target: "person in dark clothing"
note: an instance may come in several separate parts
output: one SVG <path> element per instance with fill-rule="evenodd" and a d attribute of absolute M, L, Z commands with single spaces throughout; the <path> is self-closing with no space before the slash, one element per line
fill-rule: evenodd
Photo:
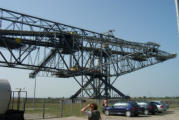
<path fill-rule="evenodd" d="M 88 120 L 101 120 L 101 116 L 99 111 L 97 109 L 98 107 L 96 103 L 92 103 L 87 105 L 81 109 L 81 112 L 86 113 L 87 117 L 88 115 Z M 90 110 L 87 109 L 91 108 L 90 109 Z"/>

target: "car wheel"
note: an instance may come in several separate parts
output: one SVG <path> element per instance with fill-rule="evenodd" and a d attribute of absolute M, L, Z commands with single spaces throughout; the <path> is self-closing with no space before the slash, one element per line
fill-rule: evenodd
<path fill-rule="evenodd" d="M 156 109 L 155 107 L 155 112 L 158 113 L 159 112 L 157 107 Z"/>
<path fill-rule="evenodd" d="M 107 110 L 104 112 L 106 116 L 109 116 L 110 114 L 111 113 Z"/>
<path fill-rule="evenodd" d="M 138 113 L 135 113 L 134 116 L 138 116 Z"/>
<path fill-rule="evenodd" d="M 153 110 L 152 115 L 155 115 L 156 112 L 154 111 Z"/>
<path fill-rule="evenodd" d="M 148 109 L 147 111 L 146 109 L 144 112 L 145 115 L 148 115 L 149 113 Z"/>
<path fill-rule="evenodd" d="M 131 117 L 131 112 L 130 111 L 126 111 L 126 115 L 127 117 Z"/>

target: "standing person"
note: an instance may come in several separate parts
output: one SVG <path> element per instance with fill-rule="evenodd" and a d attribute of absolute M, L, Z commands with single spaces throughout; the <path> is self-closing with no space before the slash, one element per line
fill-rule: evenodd
<path fill-rule="evenodd" d="M 107 107 L 108 106 L 108 102 L 107 99 L 104 99 L 103 104 L 104 107 Z"/>
<path fill-rule="evenodd" d="M 97 111 L 98 107 L 96 103 L 92 103 L 87 105 L 81 109 L 81 112 L 86 113 L 87 117 L 88 115 L 88 120 L 101 120 L 101 116 L 99 111 L 98 110 Z M 91 110 L 88 110 L 89 109 Z"/>

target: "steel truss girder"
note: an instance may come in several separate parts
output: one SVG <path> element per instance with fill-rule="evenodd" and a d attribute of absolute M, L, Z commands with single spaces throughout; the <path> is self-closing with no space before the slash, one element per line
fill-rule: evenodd
<path fill-rule="evenodd" d="M 34 70 L 30 75 L 34 77 L 38 74 L 45 73 L 49 73 L 48 76 L 64 77 L 68 77 L 84 76 L 85 79 L 82 77 L 81 82 L 78 82 L 82 88 L 81 88 L 73 95 L 76 97 L 83 93 L 91 97 L 111 97 L 110 91 L 116 92 L 120 96 L 125 95 L 112 86 L 119 76 L 156 64 L 176 57 L 176 54 L 171 54 L 161 50 L 159 50 L 159 45 L 155 43 L 150 42 L 146 43 L 140 43 L 128 41 L 111 36 L 67 25 L 52 21 L 16 12 L 0 8 L 0 67 L 7 67 Z M 116 78 L 112 83 L 110 77 L 114 77 Z M 94 84 L 98 82 L 100 84 Z"/>

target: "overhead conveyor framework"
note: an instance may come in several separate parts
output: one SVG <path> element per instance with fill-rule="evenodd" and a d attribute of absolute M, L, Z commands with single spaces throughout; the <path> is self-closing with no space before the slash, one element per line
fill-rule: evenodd
<path fill-rule="evenodd" d="M 53 76 L 60 78 L 66 78 L 73 77 L 78 84 L 79 84 L 80 88 L 71 98 L 80 97 L 100 98 L 117 97 L 126 97 L 123 93 L 116 89 L 113 85 L 119 76 L 156 64 L 176 57 L 176 54 L 172 54 L 165 51 L 159 49 L 160 45 L 156 43 L 152 42 L 143 43 L 133 42 L 121 39 L 111 35 L 107 35 L 76 27 L 67 25 L 49 20 L 44 19 L 9 10 L 4 9 L 0 8 L 0 67 L 6 67 L 15 68 L 32 70 L 32 72 L 28 75 L 33 78 L 39 75 L 52 77 Z"/>

